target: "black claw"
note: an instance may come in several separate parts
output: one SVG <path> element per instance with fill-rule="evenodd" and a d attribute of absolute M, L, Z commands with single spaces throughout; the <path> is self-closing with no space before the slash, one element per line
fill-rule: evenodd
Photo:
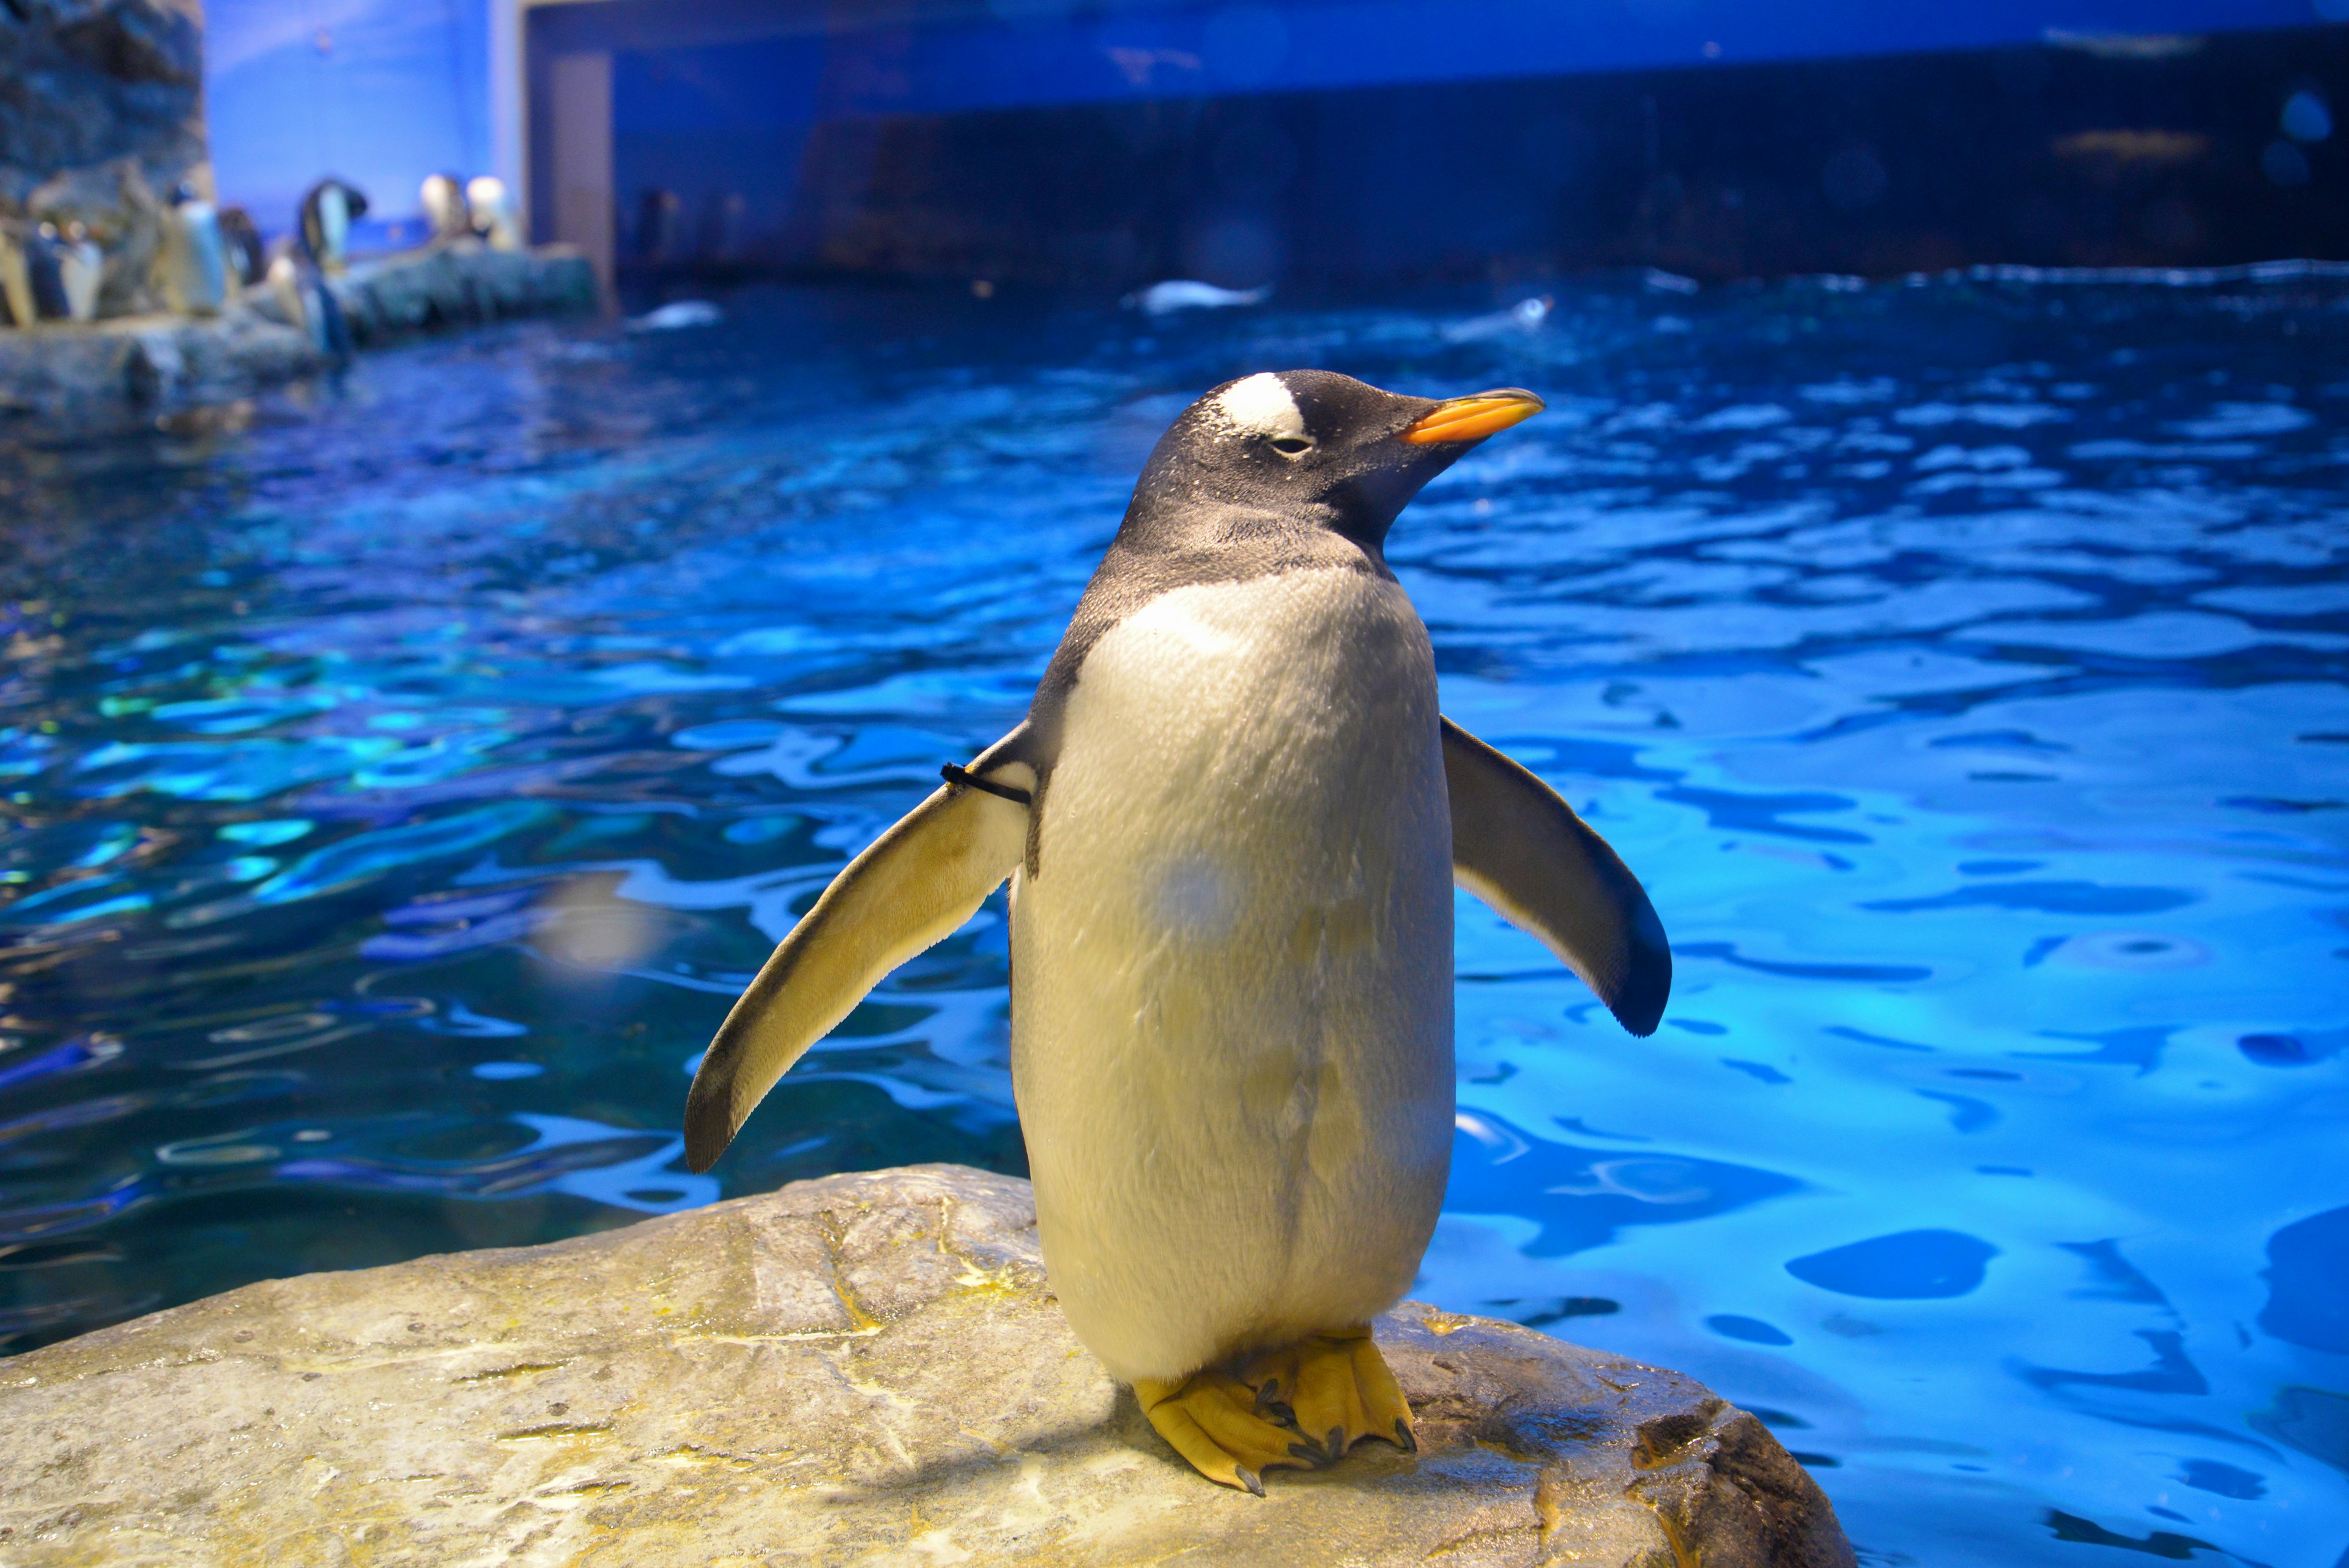
<path fill-rule="evenodd" d="M 1343 1426 L 1333 1426 L 1329 1432 L 1323 1445 L 1332 1462 L 1348 1451 Z"/>
<path fill-rule="evenodd" d="M 1277 1397 L 1272 1385 L 1268 1385 L 1258 1392 L 1255 1403 L 1256 1411 L 1260 1416 L 1268 1417 L 1277 1423 L 1296 1429 L 1296 1420 L 1293 1407 Z"/>
<path fill-rule="evenodd" d="M 1406 1453 L 1414 1453 L 1418 1450 L 1415 1438 L 1406 1418 L 1397 1417 L 1395 1423 L 1395 1441 L 1400 1449 Z"/>
<path fill-rule="evenodd" d="M 1257 1474 L 1243 1466 L 1235 1466 L 1237 1474 L 1247 1490 L 1257 1497 L 1263 1498 L 1266 1494 L 1261 1480 Z"/>

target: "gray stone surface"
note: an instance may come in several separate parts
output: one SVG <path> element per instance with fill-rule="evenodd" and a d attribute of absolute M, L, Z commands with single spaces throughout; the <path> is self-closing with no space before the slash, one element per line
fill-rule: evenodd
<path fill-rule="evenodd" d="M 0 329 L 0 436 L 31 428 L 43 434 L 102 430 L 187 406 L 234 399 L 321 366 L 305 334 L 242 309 L 206 321 L 160 316 L 122 317 L 87 325 L 48 324 L 31 330 Z"/>
<path fill-rule="evenodd" d="M 16 1568 L 73 1564 L 1604 1564 L 1613 1568 L 1847 1568 L 1853 1557 L 1820 1490 L 1758 1423 L 1686 1378 L 1508 1325 L 1407 1304 L 1380 1322 L 1377 1335 L 1413 1407 L 1423 1449 L 1412 1457 L 1370 1443 L 1328 1471 L 1272 1473 L 1263 1500 L 1209 1485 L 1181 1464 L 1070 1333 L 1046 1286 L 1026 1183 L 954 1166 L 836 1177 L 549 1246 L 429 1257 L 393 1267 L 264 1282 L 0 1362 L 0 1562 Z"/>
<path fill-rule="evenodd" d="M 133 315 L 159 308 L 153 263 L 161 244 L 162 202 L 183 178 L 209 184 L 202 108 L 202 16 L 197 0 L 7 0 L 0 5 L 0 225 L 84 222 L 108 257 L 99 309 L 106 316 Z"/>
<path fill-rule="evenodd" d="M 0 327 L 0 434 L 78 434 L 114 429 L 187 410 L 250 396 L 273 384 L 326 368 L 306 333 L 284 320 L 274 296 L 258 287 L 219 317 L 201 319 L 145 314 L 84 324 L 47 323 L 28 330 Z M 570 246 L 549 246 L 527 253 L 505 253 L 470 245 L 367 261 L 333 282 L 360 345 L 379 346 L 416 332 L 521 317 L 593 312 L 600 303 L 589 263 Z"/>
<path fill-rule="evenodd" d="M 585 313 L 597 309 L 601 298 L 591 263 L 573 246 L 550 244 L 529 252 L 502 252 L 466 240 L 449 246 L 357 264 L 333 285 L 348 317 L 355 339 L 363 346 L 386 341 L 409 333 L 520 317 Z"/>

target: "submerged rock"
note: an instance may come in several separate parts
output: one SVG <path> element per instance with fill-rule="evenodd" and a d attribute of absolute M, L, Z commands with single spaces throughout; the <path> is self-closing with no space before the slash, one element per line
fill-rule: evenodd
<path fill-rule="evenodd" d="M 1069 1331 L 1046 1286 L 1027 1183 L 962 1168 L 933 1166 L 831 1178 L 547 1246 L 435 1256 L 391 1267 L 264 1282 L 0 1362 L 0 1559 L 17 1568 L 44 1564 L 590 1563 L 647 1568 L 718 1563 L 1324 1564 L 1602 1564 L 1613 1568 L 1825 1568 L 1854 1561 L 1824 1495 L 1760 1424 L 1687 1378 L 1505 1324 L 1407 1303 L 1380 1321 L 1376 1334 L 1416 1413 L 1419 1454 L 1369 1442 L 1330 1470 L 1274 1472 L 1263 1500 L 1210 1486 L 1174 1456 Z"/>

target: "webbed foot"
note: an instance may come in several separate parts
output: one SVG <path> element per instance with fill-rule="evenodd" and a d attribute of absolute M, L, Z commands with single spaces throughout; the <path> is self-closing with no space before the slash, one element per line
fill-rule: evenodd
<path fill-rule="evenodd" d="M 1216 1482 L 1263 1496 L 1262 1471 L 1274 1467 L 1309 1468 L 1320 1462 L 1319 1450 L 1279 1419 L 1278 1413 L 1250 1386 L 1224 1370 L 1210 1367 L 1177 1384 L 1141 1378 L 1133 1386 L 1141 1407 L 1159 1433 L 1204 1476 Z"/>
<path fill-rule="evenodd" d="M 1319 1464 L 1332 1463 L 1363 1438 L 1381 1438 L 1408 1452 L 1417 1450 L 1409 1406 L 1371 1338 L 1369 1327 L 1318 1332 L 1293 1345 L 1249 1355 L 1238 1367 L 1239 1379 L 1256 1389 L 1260 1404 L 1290 1415 Z"/>

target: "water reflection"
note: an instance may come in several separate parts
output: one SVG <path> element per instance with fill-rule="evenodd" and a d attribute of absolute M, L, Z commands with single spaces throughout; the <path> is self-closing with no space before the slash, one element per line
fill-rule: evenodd
<path fill-rule="evenodd" d="M 710 1179 L 683 1173 L 675 1132 L 692 1064 L 733 995 L 836 868 L 962 757 L 1015 722 L 1155 433 L 1197 389 L 1264 365 L 1328 364 L 1413 390 L 1534 385 L 1553 410 L 1432 487 L 1394 534 L 1393 562 L 1433 628 L 1450 712 L 1552 778 L 1645 876 L 1675 936 L 1682 985 L 1663 1030 L 1635 1044 L 1540 949 L 1472 903 L 1460 906 L 1461 1116 L 1449 1206 L 1420 1292 L 1688 1369 L 1763 1412 L 1829 1486 L 1871 1563 L 2057 1563 L 2088 1544 L 2269 1563 L 2332 1561 L 2349 1496 L 2349 1187 L 2344 1154 L 2349 711 L 2340 474 L 2349 446 L 2341 284 L 2291 269 L 2161 286 L 2049 275 L 1692 291 L 1677 279 L 1408 303 L 1164 317 L 911 294 L 774 293 L 730 300 L 724 333 L 522 327 L 392 353 L 218 426 L 109 445 L 0 452 L 6 602 L 0 667 L 0 1335 L 16 1349 L 256 1277 L 576 1233 L 823 1171 L 938 1158 L 1021 1169 L 1008 1081 L 1001 905 L 893 979 L 782 1083 Z"/>

